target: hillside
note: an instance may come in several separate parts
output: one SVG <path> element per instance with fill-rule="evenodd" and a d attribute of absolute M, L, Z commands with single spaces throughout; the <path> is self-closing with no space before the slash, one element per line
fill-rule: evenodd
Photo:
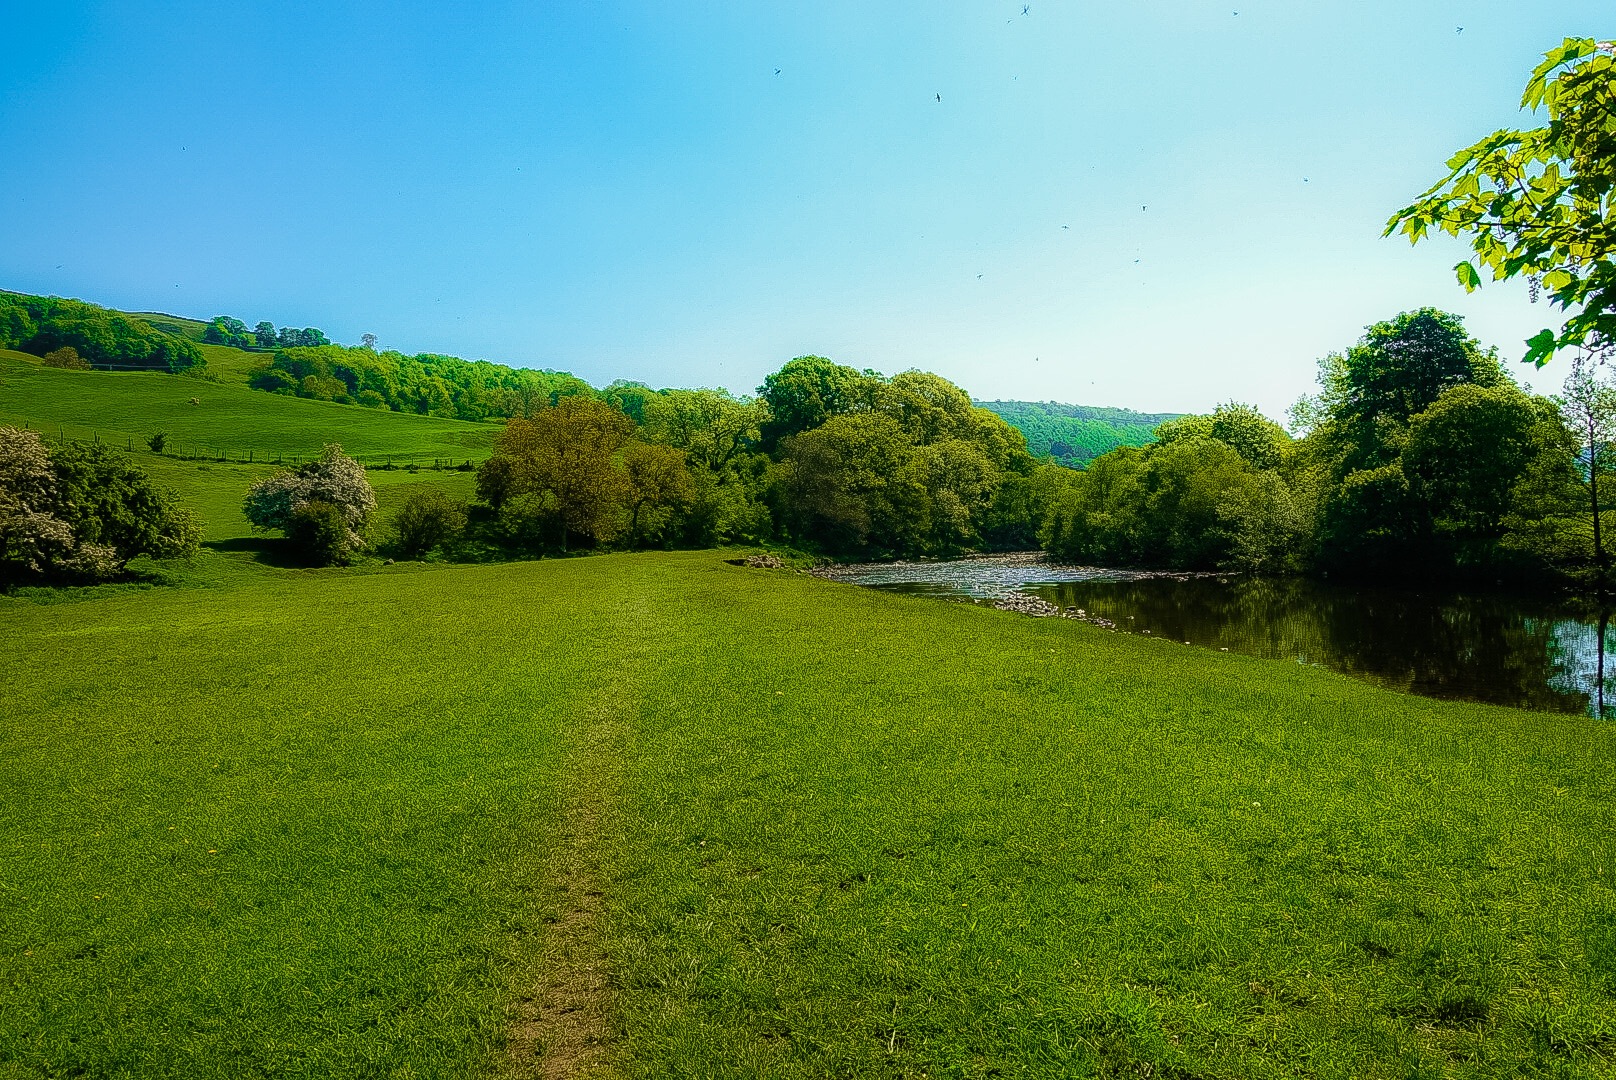
<path fill-rule="evenodd" d="M 1020 430 L 1028 441 L 1029 450 L 1037 457 L 1051 456 L 1066 464 L 1079 465 L 1123 445 L 1137 446 L 1152 442 L 1156 425 L 1182 414 L 1170 413 L 1141 413 L 1126 409 L 1073 405 L 1053 402 L 1001 401 L 977 401 L 978 406 L 991 410 Z"/>
<path fill-rule="evenodd" d="M 100 440 L 120 447 L 140 446 L 155 432 L 167 433 L 170 454 L 266 460 L 314 456 L 326 442 L 340 442 L 349 453 L 367 464 L 480 460 L 486 457 L 499 430 L 493 425 L 335 404 L 255 391 L 233 378 L 214 381 L 155 373 L 79 371 L 46 367 L 14 353 L 0 353 L 0 424 L 26 426 L 69 438 Z M 204 346 L 211 364 L 245 354 L 220 347 Z"/>
<path fill-rule="evenodd" d="M 109 394 L 107 384 L 59 382 L 53 374 L 9 392 L 0 404 L 0 420 L 59 426 L 65 434 L 86 438 L 98 432 L 129 444 L 161 429 L 190 448 L 184 453 L 306 455 L 317 448 L 312 431 L 340 426 L 344 445 L 365 460 L 428 460 L 488 446 L 492 439 L 485 425 L 471 424 L 476 435 L 437 428 L 391 426 L 378 408 L 354 408 L 361 384 L 376 380 L 393 395 L 372 394 L 369 406 L 392 405 L 408 423 L 425 419 L 412 411 L 453 412 L 471 420 L 520 413 L 519 402 L 552 394 L 561 385 L 583 386 L 573 376 L 423 354 L 412 357 L 331 346 L 323 350 L 238 348 L 203 341 L 209 322 L 164 312 L 97 309 L 108 315 L 128 318 L 183 342 L 206 362 L 196 373 L 221 393 L 207 393 L 205 415 L 175 405 L 193 395 L 162 384 L 123 384 Z M 1151 441 L 1156 425 L 1179 414 L 1043 402 L 994 400 L 977 402 L 1022 431 L 1033 454 L 1077 467 L 1121 445 L 1143 445 Z M 0 360 L 39 366 L 30 354 L 0 349 Z M 276 394 L 263 393 L 267 365 L 281 370 Z M 98 388 L 82 401 L 77 397 L 83 384 Z M 262 404 L 267 427 L 253 423 Z M 399 383 L 412 380 L 423 385 L 400 391 Z M 248 380 L 257 375 L 257 391 L 247 391 Z M 379 376 L 368 368 L 380 364 L 388 369 Z M 334 404 L 343 411 L 340 418 L 327 410 Z"/>

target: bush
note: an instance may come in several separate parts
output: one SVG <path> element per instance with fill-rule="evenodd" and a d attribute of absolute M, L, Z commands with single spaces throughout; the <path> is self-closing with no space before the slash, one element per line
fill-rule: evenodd
<path fill-rule="evenodd" d="M 265 368 L 253 372 L 248 379 L 249 386 L 254 389 L 286 394 L 295 393 L 298 385 L 297 380 L 283 371 L 272 368 Z"/>
<path fill-rule="evenodd" d="M 43 360 L 45 366 L 65 369 L 80 370 L 91 370 L 91 364 L 82 358 L 73 346 L 64 346 L 44 355 Z"/>
<path fill-rule="evenodd" d="M 414 558 L 453 541 L 461 535 L 467 523 L 467 509 L 464 502 L 437 488 L 427 488 L 410 494 L 392 522 L 397 550 L 405 557 Z"/>
<path fill-rule="evenodd" d="M 146 441 L 148 446 L 152 452 L 159 454 L 163 453 L 167 443 L 167 436 L 166 432 L 157 432 L 150 436 Z"/>
<path fill-rule="evenodd" d="M 334 505 L 323 500 L 317 499 L 301 503 L 289 516 L 285 526 L 285 534 L 302 560 L 312 566 L 344 565 L 350 562 L 355 552 L 342 512 Z"/>
<path fill-rule="evenodd" d="M 283 530 L 290 536 L 293 519 L 304 506 L 313 502 L 322 502 L 336 510 L 345 530 L 344 550 L 352 554 L 365 546 L 363 535 L 376 506 L 375 494 L 369 483 L 362 465 L 341 452 L 340 446 L 333 444 L 326 447 L 321 457 L 294 470 L 284 470 L 253 485 L 244 499 L 243 513 L 256 528 Z"/>
<path fill-rule="evenodd" d="M 0 583 L 40 579 L 98 581 L 118 575 L 130 559 L 138 555 L 168 558 L 192 556 L 199 546 L 201 530 L 197 519 L 121 455 L 100 446 L 67 446 L 50 453 L 36 432 L 0 427 Z"/>

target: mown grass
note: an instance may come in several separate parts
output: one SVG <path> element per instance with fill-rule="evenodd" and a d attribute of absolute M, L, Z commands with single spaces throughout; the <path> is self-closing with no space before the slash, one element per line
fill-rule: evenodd
<path fill-rule="evenodd" d="M 12 357 L 0 356 L 0 424 L 32 426 L 50 436 L 86 440 L 97 438 L 121 449 L 143 446 L 147 438 L 158 431 L 168 434 L 170 455 L 305 459 L 317 455 L 326 442 L 341 442 L 347 452 L 368 464 L 479 460 L 489 455 L 499 426 L 377 410 L 266 393 L 234 381 L 215 382 L 155 373 L 80 371 L 49 368 Z"/>
<path fill-rule="evenodd" d="M 1229 1077 L 1598 1076 L 1616 1071 L 1616 843 L 1610 831 L 1616 734 L 1594 721 L 1400 696 L 1317 670 L 726 565 L 713 553 L 600 557 L 496 566 L 302 573 L 241 565 L 206 588 L 158 590 L 51 607 L 1 600 L 0 821 L 0 1076 L 486 1075 L 563 900 L 542 875 L 569 792 L 596 790 L 602 950 L 611 968 L 616 1066 L 627 1076 L 1130 1076 Z M 560 768 L 606 722 L 620 759 L 611 784 Z"/>

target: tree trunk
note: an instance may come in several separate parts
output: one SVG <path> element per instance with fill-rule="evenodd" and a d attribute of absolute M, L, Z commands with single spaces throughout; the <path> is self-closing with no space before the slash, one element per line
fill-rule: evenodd
<path fill-rule="evenodd" d="M 1596 578 L 1595 587 L 1602 606 L 1607 589 L 1607 558 L 1602 542 L 1602 528 L 1598 488 L 1598 472 L 1597 457 L 1598 451 L 1597 428 L 1593 415 L 1590 410 L 1588 421 L 1589 477 Z"/>

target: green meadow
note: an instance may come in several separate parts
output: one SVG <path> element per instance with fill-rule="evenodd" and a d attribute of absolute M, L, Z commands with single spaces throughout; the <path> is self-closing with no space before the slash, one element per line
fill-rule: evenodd
<path fill-rule="evenodd" d="M 493 425 L 385 411 L 270 394 L 250 389 L 245 382 L 246 364 L 254 355 L 216 346 L 204 346 L 211 370 L 219 362 L 218 381 L 140 372 L 76 371 L 45 367 L 21 353 L 0 353 L 0 424 L 27 425 L 52 437 L 101 441 L 121 448 L 140 447 L 156 431 L 168 434 L 170 455 L 287 460 L 317 456 L 325 442 L 340 441 L 349 454 L 369 465 L 476 461 L 486 458 L 499 429 Z M 226 368 L 224 353 L 242 359 L 239 373 Z"/>
<path fill-rule="evenodd" d="M 473 473 L 375 466 L 485 455 L 495 427 L 332 405 L 247 390 L 251 354 L 209 346 L 215 380 L 49 369 L 20 354 L 0 355 L 0 419 L 116 444 L 202 517 L 206 547 L 192 564 L 147 564 L 136 582 L 0 598 L 0 1077 L 1010 1077 L 1586 1077 L 1616 1075 L 1616 844 L 1610 832 L 1616 732 L 1593 720 L 1401 696 L 1322 671 L 974 607 L 918 600 L 726 562 L 729 552 L 620 554 L 479 566 L 370 562 L 342 570 L 285 570 L 240 514 L 243 493 L 285 458 L 336 440 L 372 465 L 380 534 L 410 491 L 432 485 L 469 499 Z M 232 451 L 226 461 L 155 455 L 141 445 L 150 430 Z"/>
<path fill-rule="evenodd" d="M 1594 721 L 1401 696 L 1311 668 L 1220 654 L 1071 623 L 881 594 L 794 574 L 728 566 L 719 553 L 613 555 L 500 565 L 285 571 L 214 551 L 164 589 L 87 591 L 62 604 L 0 598 L 0 1077 L 454 1077 L 589 1074 L 641 1077 L 1387 1077 L 1604 1076 L 1616 1071 L 1616 842 L 1610 830 L 1616 734 Z"/>

